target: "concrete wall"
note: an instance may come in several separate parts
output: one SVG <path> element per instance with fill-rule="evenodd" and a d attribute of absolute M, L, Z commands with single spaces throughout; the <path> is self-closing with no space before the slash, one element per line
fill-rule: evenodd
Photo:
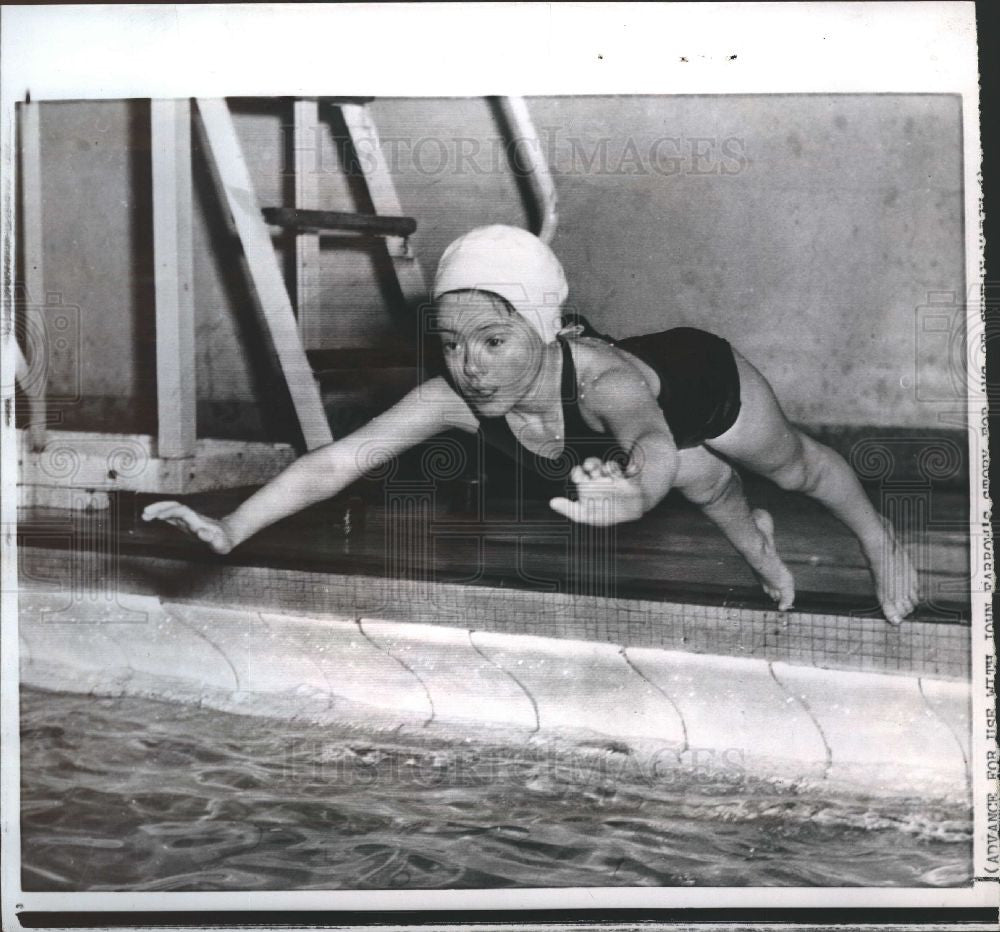
<path fill-rule="evenodd" d="M 940 406 L 919 399 L 956 397 L 956 360 L 947 338 L 925 335 L 920 311 L 930 292 L 963 294 L 962 191 L 959 99 L 945 96 L 845 96 L 537 98 L 529 102 L 560 191 L 560 228 L 553 246 L 566 265 L 573 305 L 601 328 L 619 337 L 684 323 L 723 333 L 770 378 L 791 417 L 811 425 L 935 426 Z M 43 186 L 47 287 L 81 309 L 83 393 L 120 400 L 144 429 L 154 430 L 151 258 L 148 206 L 148 107 L 135 102 L 60 102 L 42 106 Z M 383 100 L 373 103 L 404 209 L 420 221 L 413 243 L 429 272 L 449 240 L 473 226 L 489 222 L 528 223 L 530 218 L 491 105 L 483 99 Z M 199 398 L 219 404 L 245 405 L 264 412 L 265 428 L 281 432 L 283 391 L 255 329 L 237 252 L 226 236 L 201 155 L 196 156 L 195 268 Z M 316 347 L 378 347 L 406 344 L 411 329 L 376 253 L 331 241 L 323 248 L 322 314 L 309 324 Z M 234 101 L 237 123 L 262 205 L 290 202 L 282 128 L 291 110 L 286 101 Z M 345 174 L 339 117 L 335 111 L 315 150 L 325 208 L 365 208 L 358 184 Z M 50 375 L 57 391 L 72 375 L 65 368 Z M 377 384 L 378 373 L 358 375 Z"/>

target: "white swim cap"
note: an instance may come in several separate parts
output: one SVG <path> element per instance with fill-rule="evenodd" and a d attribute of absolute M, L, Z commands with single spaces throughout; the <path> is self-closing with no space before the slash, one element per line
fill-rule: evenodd
<path fill-rule="evenodd" d="M 562 266 L 552 250 L 536 236 L 524 229 L 505 225 L 492 225 L 475 229 L 453 241 L 444 252 L 438 266 L 433 289 L 433 300 L 448 292 L 471 289 L 492 292 L 503 298 L 528 321 L 546 343 L 553 341 L 561 326 L 561 306 L 568 294 L 568 286 Z"/>

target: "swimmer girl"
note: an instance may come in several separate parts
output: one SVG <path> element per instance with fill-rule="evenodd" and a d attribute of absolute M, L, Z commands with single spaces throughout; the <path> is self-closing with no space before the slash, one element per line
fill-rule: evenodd
<path fill-rule="evenodd" d="M 144 510 L 145 520 L 161 519 L 197 537 L 223 555 L 266 526 L 341 491 L 364 474 L 366 454 L 376 447 L 382 457 L 394 456 L 450 428 L 474 433 L 530 464 L 543 458 L 546 473 L 563 466 L 577 497 L 552 497 L 551 509 L 578 523 L 609 524 L 638 520 L 675 488 L 704 511 L 746 560 L 780 610 L 789 610 L 795 597 L 794 578 L 775 549 L 773 520 L 766 510 L 750 508 L 731 462 L 768 478 L 784 489 L 805 493 L 820 502 L 855 533 L 870 567 L 885 619 L 897 625 L 914 610 L 919 599 L 916 571 L 890 525 L 873 507 L 853 471 L 840 455 L 796 429 L 786 418 L 767 379 L 723 339 L 689 327 L 615 341 L 595 332 L 583 319 L 561 316 L 568 289 L 562 266 L 547 245 L 526 230 L 496 225 L 475 229 L 452 243 L 441 257 L 433 288 L 435 328 L 441 339 L 444 369 L 352 435 L 306 454 L 226 516 L 216 521 L 172 500 L 153 503 Z"/>

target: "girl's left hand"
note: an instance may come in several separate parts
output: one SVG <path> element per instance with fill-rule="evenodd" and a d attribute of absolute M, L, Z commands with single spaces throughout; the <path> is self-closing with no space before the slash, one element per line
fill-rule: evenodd
<path fill-rule="evenodd" d="M 625 477 L 619 465 L 614 462 L 603 462 L 594 456 L 572 470 L 571 479 L 576 485 L 578 497 L 577 502 L 561 496 L 550 500 L 550 508 L 574 521 L 591 525 L 606 526 L 636 520 L 644 514 L 641 489 L 633 479 Z"/>

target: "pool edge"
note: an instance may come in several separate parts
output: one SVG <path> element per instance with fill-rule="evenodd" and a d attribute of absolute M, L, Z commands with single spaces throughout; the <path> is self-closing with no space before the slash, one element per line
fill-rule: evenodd
<path fill-rule="evenodd" d="M 102 695 L 132 695 L 198 704 L 242 714 L 433 733 L 437 729 L 491 729 L 506 741 L 589 740 L 686 772 L 787 780 L 867 793 L 967 800 L 970 792 L 968 762 L 970 685 L 944 679 L 864 671 L 837 671 L 770 660 L 616 645 L 608 643 L 330 615 L 307 616 L 164 601 L 156 597 L 119 594 L 114 601 L 72 602 L 66 595 L 23 589 L 20 599 L 21 679 L 24 685 Z"/>

